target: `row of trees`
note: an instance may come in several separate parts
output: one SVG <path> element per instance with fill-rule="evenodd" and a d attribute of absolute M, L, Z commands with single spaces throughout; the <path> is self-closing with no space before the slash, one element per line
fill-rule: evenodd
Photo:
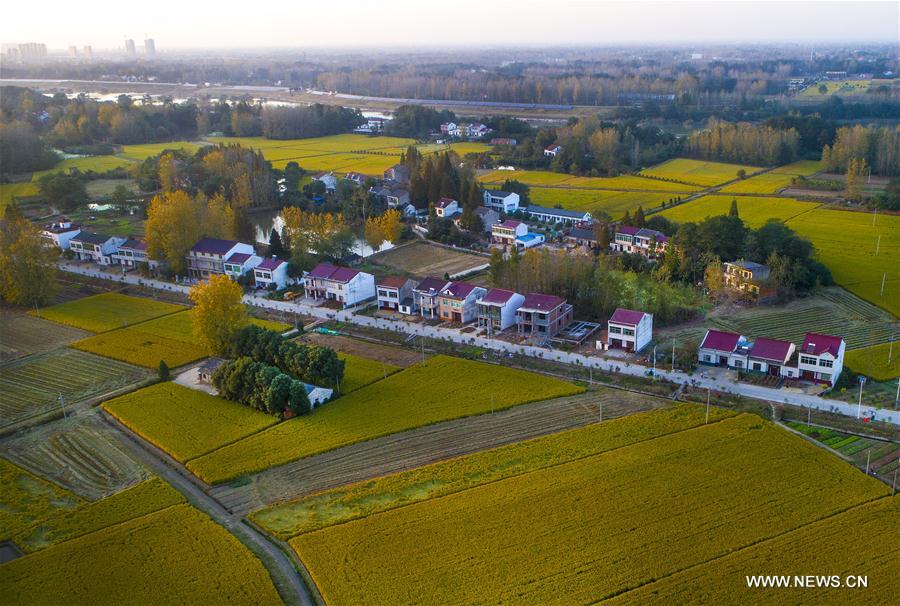
<path fill-rule="evenodd" d="M 278 368 L 258 362 L 247 356 L 224 362 L 214 373 L 211 381 L 222 397 L 270 414 L 281 416 L 289 410 L 294 416 L 310 412 L 311 407 L 304 383 L 282 372 Z"/>
<path fill-rule="evenodd" d="M 342 215 L 338 213 L 306 211 L 298 207 L 291 206 L 283 209 L 281 215 L 283 221 L 282 240 L 283 248 L 290 253 L 290 263 L 294 271 L 311 268 L 314 261 L 313 254 L 336 261 L 341 259 L 351 250 L 355 240 L 355 236 Z"/>
<path fill-rule="evenodd" d="M 900 176 L 900 127 L 885 127 L 856 125 L 838 128 L 832 145 L 825 145 L 822 150 L 822 160 L 827 171 L 847 172 L 853 160 L 862 161 L 871 169 L 872 173 L 887 176 Z"/>
<path fill-rule="evenodd" d="M 707 129 L 692 133 L 688 138 L 685 145 L 685 152 L 692 157 L 720 161 L 727 161 L 766 166 L 786 164 L 799 158 L 800 135 L 794 128 L 778 129 L 771 126 L 746 123 L 733 123 L 711 119 Z"/>

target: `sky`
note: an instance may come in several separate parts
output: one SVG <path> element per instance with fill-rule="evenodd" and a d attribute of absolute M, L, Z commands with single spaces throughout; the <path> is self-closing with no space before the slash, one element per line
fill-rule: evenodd
<path fill-rule="evenodd" d="M 122 48 L 126 38 L 155 38 L 157 50 L 228 48 L 423 46 L 537 46 L 677 43 L 862 42 L 900 42 L 900 2 L 827 0 L 790 2 L 759 0 L 741 2 L 721 1 L 685 1 L 513 0 L 306 0 L 257 4 L 227 0 L 155 0 L 148 2 L 113 0 L 44 0 L 37 3 L 20 1 L 6 3 L 0 13 L 0 43 L 43 42 L 52 50 L 89 44 L 96 50 Z"/>

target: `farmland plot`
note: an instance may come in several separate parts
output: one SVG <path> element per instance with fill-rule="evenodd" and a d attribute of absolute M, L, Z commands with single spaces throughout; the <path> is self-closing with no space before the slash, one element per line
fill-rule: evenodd
<path fill-rule="evenodd" d="M 75 495 L 27 471 L 0 457 L 0 541 L 11 539 L 15 534 L 28 528 L 38 520 L 58 510 L 71 510 L 79 506 L 82 501 Z"/>
<path fill-rule="evenodd" d="M 531 189 L 530 196 L 533 203 L 541 206 L 552 207 L 560 206 L 564 209 L 592 212 L 600 211 L 608 213 L 613 219 L 620 219 L 626 212 L 631 213 L 641 206 L 645 210 L 657 207 L 663 203 L 673 199 L 677 194 L 665 193 L 629 192 L 606 190 L 571 189 L 565 188 L 540 188 L 536 187 Z"/>
<path fill-rule="evenodd" d="M 888 381 L 900 377 L 900 340 L 895 339 L 900 335 L 899 329 L 890 336 L 896 340 L 892 348 L 889 342 L 864 348 L 848 351 L 845 356 L 845 366 L 855 372 L 879 381 Z"/>
<path fill-rule="evenodd" d="M 745 415 L 636 444 L 305 534 L 291 541 L 328 603 L 550 603 L 564 596 L 567 603 L 592 603 L 784 533 L 889 493 L 884 485 L 855 471 L 824 451 L 754 416 Z M 718 579 L 712 570 L 707 582 Z"/>
<path fill-rule="evenodd" d="M 583 388 L 567 382 L 523 371 L 443 356 L 436 356 L 423 363 L 418 364 L 328 403 L 309 414 L 287 421 L 189 462 L 188 468 L 207 483 L 218 483 L 294 460 L 359 442 L 437 422 L 499 410 L 526 403 L 583 392 Z"/>
<path fill-rule="evenodd" d="M 89 335 L 89 333 L 78 329 L 53 323 L 27 314 L 19 310 L 3 307 L 0 311 L 0 362 L 6 362 L 23 356 L 52 350 Z"/>
<path fill-rule="evenodd" d="M 63 395 L 63 404 L 67 406 L 117 389 L 144 379 L 149 375 L 145 370 L 126 364 L 109 360 L 87 353 L 66 349 L 61 349 L 49 353 L 32 356 L 0 367 L 0 428 L 13 425 L 50 411 L 62 409 L 58 396 Z"/>
<path fill-rule="evenodd" d="M 488 258 L 421 242 L 414 243 L 402 246 L 374 255 L 368 259 L 372 263 L 381 265 L 401 273 L 421 278 L 429 276 L 436 276 L 441 277 L 446 273 L 452 276 L 456 274 L 470 271 L 488 264 Z"/>
<path fill-rule="evenodd" d="M 234 536 L 190 505 L 177 505 L 58 544 L 9 562 L 0 567 L 0 592 L 6 604 L 117 604 L 125 601 L 135 604 L 258 604 L 273 605 L 282 603 L 265 568 Z"/>
<path fill-rule="evenodd" d="M 184 306 L 138 297 L 134 297 L 116 293 L 104 293 L 59 304 L 39 311 L 38 316 L 52 321 L 97 333 L 108 331 L 184 310 Z"/>
<path fill-rule="evenodd" d="M 820 203 L 802 201 L 790 198 L 741 196 L 711 195 L 701 197 L 663 211 L 663 216 L 677 223 L 690 222 L 698 222 L 708 217 L 726 214 L 730 211 L 732 200 L 736 201 L 740 218 L 750 227 L 760 227 L 770 219 L 785 221 L 801 214 L 818 208 Z"/>
<path fill-rule="evenodd" d="M 340 352 L 339 357 L 345 361 L 345 371 L 340 387 L 340 391 L 345 394 L 387 377 L 401 370 L 401 367 L 379 361 Z"/>
<path fill-rule="evenodd" d="M 761 194 L 774 194 L 791 185 L 794 176 L 789 174 L 777 174 L 772 172 L 768 172 L 731 183 L 719 190 L 722 193 Z"/>
<path fill-rule="evenodd" d="M 682 158 L 676 158 L 645 170 L 639 174 L 707 187 L 716 186 L 738 178 L 737 174 L 739 170 L 744 170 L 748 175 L 761 170 L 757 167 Z"/>

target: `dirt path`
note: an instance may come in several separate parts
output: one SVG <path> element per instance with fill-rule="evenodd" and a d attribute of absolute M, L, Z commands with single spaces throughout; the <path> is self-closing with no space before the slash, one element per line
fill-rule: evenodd
<path fill-rule="evenodd" d="M 349 446 L 268 469 L 253 476 L 250 482 L 241 485 L 227 484 L 211 487 L 210 494 L 233 513 L 240 516 L 274 502 L 293 499 L 303 495 L 448 459 L 597 422 L 604 420 L 667 406 L 668 400 L 624 391 L 601 389 L 576 396 L 554 399 L 515 407 L 493 414 L 485 414 L 431 425 Z"/>

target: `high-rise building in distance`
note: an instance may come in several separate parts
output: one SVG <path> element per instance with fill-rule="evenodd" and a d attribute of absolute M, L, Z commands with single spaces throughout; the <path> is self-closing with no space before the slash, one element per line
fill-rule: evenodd
<path fill-rule="evenodd" d="M 83 55 L 87 58 L 92 58 L 92 46 L 90 45 L 84 45 L 83 48 Z"/>
<path fill-rule="evenodd" d="M 68 48 L 68 54 L 73 57 L 77 57 L 78 55 L 77 45 L 70 45 Z"/>
<path fill-rule="evenodd" d="M 144 39 L 144 51 L 146 55 L 155 55 L 155 43 L 153 39 Z"/>
<path fill-rule="evenodd" d="M 47 49 L 45 44 L 41 43 L 24 43 L 18 45 L 19 54 L 22 61 L 35 61 L 44 59 L 47 55 Z"/>
<path fill-rule="evenodd" d="M 135 43 L 133 39 L 126 39 L 125 44 L 125 50 L 126 54 L 132 55 L 136 55 L 136 50 Z"/>

